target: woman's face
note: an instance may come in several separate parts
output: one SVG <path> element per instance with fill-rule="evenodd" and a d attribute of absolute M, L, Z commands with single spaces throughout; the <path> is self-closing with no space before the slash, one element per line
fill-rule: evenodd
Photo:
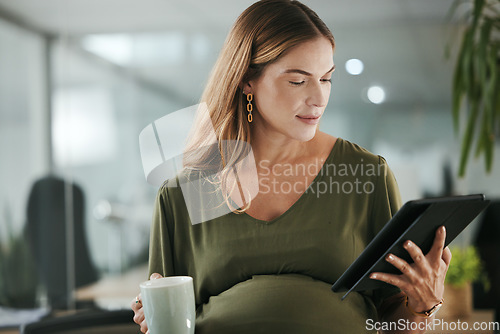
<path fill-rule="evenodd" d="M 316 133 L 317 125 L 324 111 L 329 99 L 331 84 L 331 76 L 334 69 L 333 56 L 333 49 L 329 40 L 324 37 L 319 37 L 298 45 L 284 53 L 277 61 L 267 66 L 259 77 L 245 85 L 245 92 L 253 93 L 254 97 L 253 102 L 255 108 L 253 114 L 254 120 L 251 126 L 261 131 L 281 133 L 287 137 L 301 141 L 307 141 L 312 139 Z"/>

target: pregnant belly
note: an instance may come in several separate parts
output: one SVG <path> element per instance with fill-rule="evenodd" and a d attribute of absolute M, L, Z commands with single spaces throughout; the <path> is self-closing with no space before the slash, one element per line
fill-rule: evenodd
<path fill-rule="evenodd" d="M 357 293 L 350 294 L 344 301 L 339 300 L 343 294 L 332 293 L 330 284 L 301 275 L 293 274 L 285 275 L 257 275 L 246 281 L 240 283 L 217 296 L 210 297 L 208 304 L 201 305 L 197 311 L 196 334 L 210 334 L 283 333 L 292 334 L 297 333 L 370 333 L 366 329 L 366 319 L 375 319 L 376 311 L 370 300 Z"/>

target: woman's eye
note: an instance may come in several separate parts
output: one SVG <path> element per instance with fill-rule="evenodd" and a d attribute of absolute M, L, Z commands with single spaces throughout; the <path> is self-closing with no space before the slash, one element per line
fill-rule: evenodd
<path fill-rule="evenodd" d="M 331 84 L 331 78 L 327 79 L 321 79 L 321 81 L 326 82 L 330 82 Z"/>
<path fill-rule="evenodd" d="M 305 81 L 296 82 L 292 81 L 289 81 L 290 84 L 297 86 L 302 85 Z"/>

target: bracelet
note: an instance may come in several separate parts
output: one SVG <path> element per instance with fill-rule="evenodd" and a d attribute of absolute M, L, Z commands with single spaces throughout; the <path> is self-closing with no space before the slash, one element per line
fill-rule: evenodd
<path fill-rule="evenodd" d="M 412 309 L 409 305 L 408 301 L 408 297 L 406 294 L 405 299 L 405 304 L 408 309 L 415 315 L 426 318 L 428 318 L 435 314 L 442 306 L 444 302 L 444 299 L 441 299 L 441 301 L 432 307 L 430 310 L 421 312 L 417 312 Z"/>

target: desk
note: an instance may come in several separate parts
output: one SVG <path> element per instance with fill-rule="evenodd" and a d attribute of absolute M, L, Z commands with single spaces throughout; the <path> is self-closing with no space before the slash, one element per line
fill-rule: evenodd
<path fill-rule="evenodd" d="M 143 265 L 127 272 L 122 275 L 109 276 L 102 279 L 95 283 L 80 288 L 76 290 L 75 295 L 76 300 L 81 301 L 94 301 L 98 307 L 109 310 L 124 309 L 130 309 L 131 302 L 140 291 L 139 284 L 148 279 L 148 265 Z M 0 334 L 19 334 L 19 329 L 0 329 Z M 57 314 L 65 315 L 73 311 L 62 311 Z"/>
<path fill-rule="evenodd" d="M 75 296 L 76 300 L 81 301 L 95 301 L 96 305 L 104 309 L 118 309 L 129 308 L 132 301 L 138 294 L 140 291 L 139 284 L 148 279 L 148 265 L 142 265 L 127 272 L 122 275 L 109 276 L 102 279 L 95 283 L 77 289 Z"/>
<path fill-rule="evenodd" d="M 86 309 L 81 310 L 57 311 L 41 323 L 30 326 L 30 333 L 51 333 L 56 332 L 61 334 L 70 332 L 73 334 L 87 334 L 91 333 L 96 334 L 137 334 L 139 329 L 138 325 L 133 322 L 133 314 L 132 310 L 103 311 L 97 310 Z M 0 329 L 0 334 L 20 334 L 20 328 L 11 328 L 9 329 Z"/>
<path fill-rule="evenodd" d="M 21 332 L 17 329 L 0 329 L 0 333 L 3 334 L 18 334 Z"/>

